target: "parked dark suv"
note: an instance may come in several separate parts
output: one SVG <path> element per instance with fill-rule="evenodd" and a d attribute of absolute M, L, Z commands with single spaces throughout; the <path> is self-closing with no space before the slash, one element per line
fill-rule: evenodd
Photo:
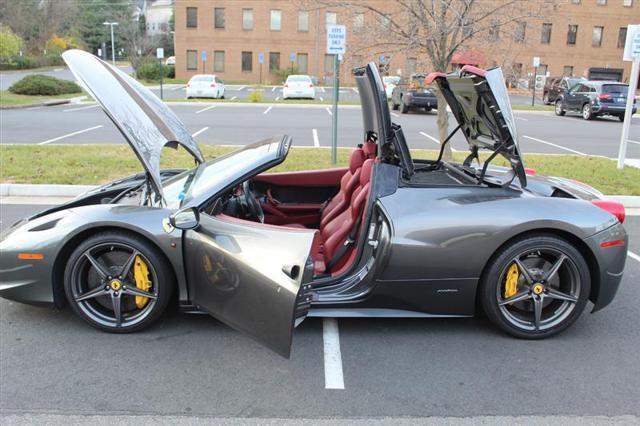
<path fill-rule="evenodd" d="M 409 110 L 422 108 L 426 111 L 430 111 L 437 108 L 437 100 L 435 90 L 425 87 L 425 75 L 421 74 L 414 74 L 408 80 L 404 79 L 392 89 L 391 104 L 393 110 L 400 108 L 402 113 L 407 113 Z"/>
<path fill-rule="evenodd" d="M 575 85 L 569 90 L 558 98 L 555 104 L 555 114 L 561 116 L 568 112 L 575 112 L 580 113 L 584 119 L 589 120 L 602 115 L 617 116 L 622 122 L 624 118 L 628 89 L 628 85 L 618 82 L 596 81 L 585 81 Z M 632 113 L 636 112 L 635 100 Z"/>
<path fill-rule="evenodd" d="M 543 100 L 544 104 L 552 104 L 563 94 L 576 84 L 587 80 L 581 77 L 572 77 L 565 76 L 561 77 L 551 77 L 546 80 L 543 92 Z"/>

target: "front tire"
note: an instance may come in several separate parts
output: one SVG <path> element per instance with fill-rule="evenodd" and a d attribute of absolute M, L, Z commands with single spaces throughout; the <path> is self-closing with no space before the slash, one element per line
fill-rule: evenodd
<path fill-rule="evenodd" d="M 531 339 L 541 339 L 560 333 L 574 323 L 585 308 L 590 291 L 590 274 L 585 259 L 575 247 L 565 240 L 550 234 L 536 234 L 513 241 L 496 253 L 483 274 L 480 292 L 480 300 L 485 313 L 494 324 L 507 333 L 518 338 Z"/>
<path fill-rule="evenodd" d="M 562 105 L 562 100 L 560 99 L 558 99 L 555 104 L 555 114 L 558 116 L 564 116 L 566 113 Z"/>
<path fill-rule="evenodd" d="M 127 333 L 137 331 L 149 326 L 157 320 L 166 308 L 170 299 L 173 286 L 173 275 L 167 261 L 157 248 L 136 234 L 126 232 L 110 231 L 96 234 L 81 242 L 68 259 L 65 271 L 64 286 L 66 297 L 73 311 L 88 324 L 103 331 L 118 333 Z"/>

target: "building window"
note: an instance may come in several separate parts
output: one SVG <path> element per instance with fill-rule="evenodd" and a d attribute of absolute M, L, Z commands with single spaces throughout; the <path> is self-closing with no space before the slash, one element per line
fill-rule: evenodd
<path fill-rule="evenodd" d="M 215 8 L 214 11 L 214 28 L 219 29 L 224 29 L 225 27 L 225 9 L 223 8 Z"/>
<path fill-rule="evenodd" d="M 576 44 L 578 28 L 578 25 L 574 25 L 572 24 L 568 26 L 567 43 L 567 45 L 574 45 Z"/>
<path fill-rule="evenodd" d="M 526 31 L 526 22 L 517 22 L 516 24 L 514 40 L 518 43 L 523 43 L 525 39 Z"/>
<path fill-rule="evenodd" d="M 355 13 L 353 20 L 353 31 L 356 32 L 362 32 L 364 28 L 364 13 Z"/>
<path fill-rule="evenodd" d="M 326 12 L 326 25 L 336 25 L 337 23 L 337 13 L 335 12 Z"/>
<path fill-rule="evenodd" d="M 334 56 L 336 55 L 330 54 L 325 54 L 324 59 L 324 73 L 327 74 L 333 74 L 333 70 Z"/>
<path fill-rule="evenodd" d="M 187 7 L 186 10 L 186 27 L 189 28 L 197 28 L 197 7 Z"/>
<path fill-rule="evenodd" d="M 243 9 L 242 12 L 242 26 L 243 30 L 252 30 L 254 25 L 253 20 L 253 9 Z"/>
<path fill-rule="evenodd" d="M 187 70 L 197 70 L 198 61 L 197 60 L 197 50 L 187 50 L 186 55 L 186 64 Z"/>
<path fill-rule="evenodd" d="M 489 39 L 493 41 L 495 41 L 499 39 L 500 35 L 500 31 L 499 27 L 498 22 L 499 21 L 493 20 L 490 25 L 488 33 L 489 33 Z"/>
<path fill-rule="evenodd" d="M 417 67 L 417 58 L 407 58 L 406 62 L 407 74 L 409 76 L 416 73 Z"/>
<path fill-rule="evenodd" d="M 633 5 L 633 0 L 623 0 L 623 6 L 628 7 L 632 7 Z"/>
<path fill-rule="evenodd" d="M 272 72 L 276 71 L 280 69 L 280 52 L 270 52 L 269 55 L 269 70 Z"/>
<path fill-rule="evenodd" d="M 571 66 L 565 65 L 563 68 L 563 76 L 573 76 L 573 66 Z"/>
<path fill-rule="evenodd" d="M 296 60 L 296 65 L 300 74 L 307 74 L 308 72 L 308 54 L 306 53 L 297 53 Z"/>
<path fill-rule="evenodd" d="M 580 4 L 581 2 L 581 0 L 571 0 L 571 3 L 576 4 Z"/>
<path fill-rule="evenodd" d="M 601 47 L 602 43 L 603 33 L 604 27 L 600 26 L 595 26 L 593 27 L 592 38 L 592 47 Z"/>
<path fill-rule="evenodd" d="M 271 10 L 270 13 L 270 30 L 273 31 L 280 31 L 281 29 L 281 20 L 282 14 L 281 10 Z"/>
<path fill-rule="evenodd" d="M 251 72 L 252 70 L 252 52 L 248 51 L 243 51 L 241 55 L 241 68 L 243 72 Z"/>
<path fill-rule="evenodd" d="M 598 5 L 602 5 L 603 6 L 607 4 L 607 0 L 596 0 L 596 4 Z"/>
<path fill-rule="evenodd" d="M 224 72 L 225 62 L 225 51 L 214 51 L 214 72 Z"/>
<path fill-rule="evenodd" d="M 619 30 L 618 38 L 617 43 L 617 48 L 623 48 L 625 47 L 627 32 L 627 27 L 620 27 Z"/>
<path fill-rule="evenodd" d="M 544 44 L 549 44 L 551 39 L 552 25 L 551 23 L 544 23 L 542 24 L 541 43 Z"/>
<path fill-rule="evenodd" d="M 301 32 L 308 32 L 309 30 L 309 12 L 307 11 L 299 11 L 298 14 L 298 31 Z"/>

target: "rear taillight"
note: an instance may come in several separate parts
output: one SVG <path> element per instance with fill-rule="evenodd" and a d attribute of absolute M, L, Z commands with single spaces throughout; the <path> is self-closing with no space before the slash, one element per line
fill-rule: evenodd
<path fill-rule="evenodd" d="M 530 168 L 524 168 L 526 175 L 530 175 L 531 176 L 536 175 L 537 172 L 536 169 Z"/>
<path fill-rule="evenodd" d="M 210 86 L 211 88 L 215 88 L 216 86 L 215 82 L 214 84 L 213 82 Z"/>
<path fill-rule="evenodd" d="M 190 87 L 190 86 L 189 82 L 186 86 L 187 88 Z"/>
<path fill-rule="evenodd" d="M 593 204 L 610 213 L 618 219 L 620 223 L 624 222 L 626 215 L 624 207 L 622 203 L 616 201 L 608 200 L 597 199 L 592 201 Z"/>
<path fill-rule="evenodd" d="M 598 99 L 601 100 L 606 100 L 611 99 L 611 95 L 609 94 L 602 94 L 598 96 Z"/>
<path fill-rule="evenodd" d="M 289 85 L 285 83 L 283 87 L 287 88 L 288 86 Z"/>
<path fill-rule="evenodd" d="M 313 88 L 313 84 L 310 84 L 309 87 L 312 88 Z"/>

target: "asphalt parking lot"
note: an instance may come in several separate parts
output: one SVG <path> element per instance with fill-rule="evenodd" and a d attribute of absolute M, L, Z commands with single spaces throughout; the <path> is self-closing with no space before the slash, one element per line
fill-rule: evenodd
<path fill-rule="evenodd" d="M 329 147 L 331 142 L 331 107 L 324 105 L 206 103 L 177 104 L 171 103 L 171 107 L 200 143 L 213 144 L 243 145 L 278 134 L 286 133 L 293 137 L 295 146 L 312 146 Z M 2 110 L 1 143 L 35 144 L 125 143 L 122 137 L 97 104 L 83 104 L 8 110 Z M 585 121 L 576 116 L 557 117 L 551 112 L 515 111 L 521 147 L 525 153 L 538 153 L 617 156 L 622 125 L 617 119 L 601 118 L 591 121 Z M 392 119 L 402 125 L 411 148 L 438 149 L 438 135 L 435 111 L 430 113 L 416 112 L 404 114 L 392 111 Z M 339 146 L 352 147 L 361 142 L 363 134 L 361 112 L 358 106 L 344 106 L 339 108 L 338 127 Z M 640 158 L 640 116 L 633 119 L 628 147 L 628 158 Z M 461 134 L 452 139 L 454 149 L 467 151 L 468 147 Z M 451 118 L 450 129 L 455 128 Z"/>
<path fill-rule="evenodd" d="M 323 320 L 308 318 L 295 332 L 291 359 L 286 360 L 208 316 L 169 312 L 158 325 L 142 333 L 127 335 L 108 335 L 86 326 L 68 310 L 59 311 L 27 306 L 0 299 L 0 410 L 3 415 L 24 413 L 151 414 L 254 418 L 378 418 L 422 416 L 549 415 L 603 416 L 640 415 L 640 371 L 636 360 L 640 349 L 640 286 L 640 216 L 631 216 L 626 223 L 635 257 L 629 257 L 623 284 L 611 306 L 596 314 L 585 313 L 567 332 L 545 341 L 522 341 L 502 335 L 484 319 L 433 320 L 429 319 L 341 319 L 338 323 L 344 389 L 325 389 Z M 0 206 L 3 227 L 46 206 L 4 204 Z"/>

